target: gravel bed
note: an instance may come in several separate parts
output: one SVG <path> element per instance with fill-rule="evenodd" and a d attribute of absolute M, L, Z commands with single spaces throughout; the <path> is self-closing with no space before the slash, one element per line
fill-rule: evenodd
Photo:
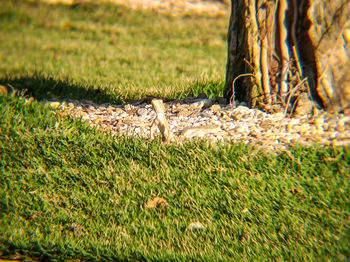
<path fill-rule="evenodd" d="M 187 99 L 165 102 L 165 115 L 177 141 L 196 139 L 208 139 L 213 141 L 234 142 L 241 142 L 253 145 L 259 145 L 271 150 L 284 149 L 289 145 L 301 144 L 306 145 L 321 144 L 346 145 L 350 144 L 350 115 L 338 114 L 330 114 L 320 110 L 316 114 L 296 117 L 287 117 L 281 112 L 270 114 L 257 109 L 249 109 L 245 103 L 238 103 L 234 106 L 224 104 L 222 99 L 207 99 L 185 98 Z M 48 102 L 52 107 L 61 108 L 63 113 L 81 119 L 103 131 L 110 131 L 111 135 L 120 134 L 142 138 L 151 139 L 160 134 L 159 130 L 155 122 L 156 114 L 149 99 L 123 105 L 102 104 L 98 105 L 90 101 L 85 101 Z"/>

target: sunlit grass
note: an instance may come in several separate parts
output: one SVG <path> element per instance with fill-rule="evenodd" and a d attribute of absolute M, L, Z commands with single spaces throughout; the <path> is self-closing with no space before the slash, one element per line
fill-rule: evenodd
<path fill-rule="evenodd" d="M 65 260 L 72 258 L 104 260 L 156 260 L 187 259 L 204 260 L 316 260 L 346 258 L 349 254 L 349 200 L 350 148 L 295 148 L 288 154 L 283 153 L 276 157 L 253 152 L 249 147 L 242 145 L 212 145 L 207 142 L 195 142 L 178 145 L 164 145 L 158 141 L 149 142 L 145 140 L 109 136 L 72 119 L 61 119 L 38 102 L 26 103 L 23 98 L 1 97 L 0 182 L 0 208 L 1 212 L 0 233 L 0 248 L 4 255 L 18 253 L 31 257 L 59 258 Z M 144 208 L 147 202 L 157 196 L 163 198 L 169 203 L 168 207 L 153 209 Z M 205 229 L 194 231 L 186 229 L 191 222 L 201 222 Z"/>
<path fill-rule="evenodd" d="M 47 78 L 51 77 L 56 80 L 71 79 L 83 86 L 106 92 L 112 101 L 119 101 L 128 98 L 138 98 L 148 95 L 167 97 L 183 97 L 199 81 L 203 83 L 217 83 L 222 86 L 226 61 L 226 31 L 227 17 L 217 18 L 195 17 L 174 17 L 151 12 L 131 10 L 124 7 L 112 5 L 81 5 L 73 7 L 47 5 L 17 1 L 0 1 L 0 8 L 0 81 L 4 83 L 8 77 L 21 78 L 38 74 Z M 218 96 L 223 91 L 219 90 Z"/>
<path fill-rule="evenodd" d="M 151 95 L 170 97 L 196 96 L 203 92 L 212 98 L 222 93 L 225 58 L 226 18 L 184 17 L 180 18 L 108 5 L 58 6 L 54 8 L 43 4 L 0 0 L 0 83 L 16 90 L 24 90 L 21 95 L 17 92 L 0 98 L 0 259 L 18 253 L 21 258 L 70 261 L 86 260 L 107 261 L 285 261 L 345 261 L 349 259 L 350 225 L 349 187 L 350 161 L 350 148 L 295 147 L 276 155 L 268 155 L 241 144 L 213 144 L 206 141 L 197 141 L 181 144 L 163 144 L 160 140 L 150 141 L 134 138 L 112 137 L 68 116 L 64 118 L 40 101 L 44 99 L 91 99 L 97 102 L 122 102 L 126 99 Z M 169 202 L 166 207 L 146 209 L 146 202 L 159 196 Z M 192 231 L 186 227 L 193 222 L 200 222 L 204 228 Z M 32 103 L 25 97 L 32 96 L 36 98 Z"/>

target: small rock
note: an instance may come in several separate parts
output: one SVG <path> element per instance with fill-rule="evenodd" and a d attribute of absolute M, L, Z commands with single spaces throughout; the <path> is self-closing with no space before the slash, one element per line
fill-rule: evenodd
<path fill-rule="evenodd" d="M 310 100 L 307 93 L 303 93 L 298 96 L 297 101 L 296 107 L 294 113 L 295 116 L 302 116 L 307 115 L 313 112 L 314 102 Z"/>
<path fill-rule="evenodd" d="M 124 107 L 125 111 L 129 111 L 134 109 L 135 107 L 134 106 L 130 104 L 126 104 Z"/>
<path fill-rule="evenodd" d="M 198 222 L 192 222 L 194 223 L 190 223 L 187 227 L 186 229 L 189 230 L 194 231 L 192 230 L 197 230 L 204 229 L 205 227 L 202 223 Z"/>
<path fill-rule="evenodd" d="M 250 109 L 249 108 L 245 106 L 240 105 L 236 107 L 235 112 L 243 112 L 241 113 L 246 112 L 250 112 Z"/>
<path fill-rule="evenodd" d="M 221 106 L 217 104 L 215 104 L 211 106 L 210 107 L 209 109 L 213 112 L 216 112 L 220 110 L 221 108 Z"/>
<path fill-rule="evenodd" d="M 238 126 L 233 130 L 237 133 L 242 133 L 240 134 L 247 133 L 248 132 L 248 128 L 245 126 Z"/>
<path fill-rule="evenodd" d="M 188 127 L 184 129 L 180 132 L 180 135 L 186 138 L 200 137 L 204 137 L 206 135 L 210 133 L 214 133 L 221 130 L 218 126 L 212 125 L 205 125 L 207 126 L 192 127 Z"/>
<path fill-rule="evenodd" d="M 251 131 L 249 134 L 249 136 L 251 136 L 255 138 L 260 138 L 261 137 L 261 133 L 260 133 L 256 131 Z"/>
<path fill-rule="evenodd" d="M 189 116 L 194 112 L 190 111 L 179 111 L 178 113 L 177 111 L 177 116 L 180 117 L 180 116 L 187 117 Z"/>
<path fill-rule="evenodd" d="M 213 104 L 212 100 L 208 99 L 198 99 L 194 100 L 197 102 L 191 104 L 190 107 L 192 109 L 197 109 L 199 110 L 204 109 L 209 107 Z"/>
<path fill-rule="evenodd" d="M 136 114 L 137 108 L 132 108 L 134 109 L 124 111 L 128 114 L 131 115 L 132 115 Z"/>
<path fill-rule="evenodd" d="M 123 113 L 122 111 L 119 115 L 120 118 L 125 118 L 129 116 L 129 114 L 123 111 Z"/>
<path fill-rule="evenodd" d="M 141 117 L 146 116 L 148 112 L 148 110 L 144 108 L 139 108 L 138 110 L 137 108 L 136 114 Z"/>
<path fill-rule="evenodd" d="M 101 112 L 107 111 L 106 110 L 107 108 L 105 106 L 101 106 L 97 109 Z"/>
<path fill-rule="evenodd" d="M 115 107 L 117 108 L 113 108 L 113 112 L 120 115 L 121 114 L 127 113 L 121 108 L 119 107 Z"/>
<path fill-rule="evenodd" d="M 237 121 L 242 120 L 242 118 L 241 114 L 235 114 L 231 116 L 233 120 Z"/>

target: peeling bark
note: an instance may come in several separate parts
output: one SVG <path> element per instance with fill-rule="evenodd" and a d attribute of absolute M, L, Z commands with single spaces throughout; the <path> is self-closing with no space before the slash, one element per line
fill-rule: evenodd
<path fill-rule="evenodd" d="M 274 103 L 286 104 L 289 91 L 298 86 L 295 96 L 303 92 L 309 93 L 309 98 L 325 109 L 336 112 L 350 108 L 350 23 L 348 19 L 350 15 L 350 0 L 336 0 L 332 1 L 318 0 L 231 0 L 231 14 L 228 35 L 228 51 L 225 90 L 224 95 L 228 101 L 236 100 L 245 101 L 251 106 L 263 103 L 267 104 Z M 251 75 L 255 77 L 238 77 L 242 75 Z M 304 78 L 303 85 L 299 85 Z M 295 99 L 288 99 L 293 103 Z"/>
<path fill-rule="evenodd" d="M 289 46 L 287 38 L 288 28 L 287 21 L 287 11 L 288 9 L 287 0 L 279 0 L 278 13 L 279 42 L 280 50 L 281 67 L 279 89 L 279 94 L 281 97 L 281 99 L 285 99 L 288 91 L 288 75 L 290 59 L 289 52 Z"/>

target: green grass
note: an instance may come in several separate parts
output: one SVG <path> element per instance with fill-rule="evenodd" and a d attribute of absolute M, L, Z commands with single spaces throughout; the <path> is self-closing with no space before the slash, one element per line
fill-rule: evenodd
<path fill-rule="evenodd" d="M 205 141 L 188 143 L 181 145 L 165 145 L 158 141 L 150 142 L 138 139 L 114 138 L 105 133 L 101 133 L 76 120 L 62 119 L 38 102 L 26 103 L 23 98 L 1 97 L 0 182 L 0 208 L 1 212 L 0 235 L 0 249 L 3 255 L 17 253 L 27 256 L 52 259 L 113 260 L 247 260 L 269 261 L 274 260 L 340 260 L 349 258 L 349 218 L 350 148 L 293 148 L 291 155 L 283 153 L 276 157 L 262 154 L 253 154 L 249 147 L 242 145 L 211 145 Z M 169 207 L 151 210 L 145 209 L 145 203 L 157 196 L 167 199 Z M 198 221 L 206 225 L 205 229 L 192 232 L 186 229 L 189 223 Z"/>
<path fill-rule="evenodd" d="M 347 261 L 350 257 L 350 205 L 349 201 L 350 167 L 350 147 L 294 147 L 277 155 L 268 155 L 241 144 L 226 145 L 195 141 L 179 145 L 121 137 L 111 137 L 109 133 L 102 133 L 75 119 L 59 117 L 58 111 L 46 107 L 39 99 L 91 99 L 97 102 L 122 102 L 126 99 L 151 95 L 178 97 L 204 92 L 212 97 L 220 94 L 223 82 L 225 18 L 209 19 L 201 17 L 174 17 L 108 5 L 84 5 L 72 7 L 58 6 L 54 8 L 41 4 L 0 0 L 0 82 L 38 98 L 30 103 L 21 95 L 0 96 L 0 258 L 18 254 L 25 259 L 73 261 L 273 261 Z M 145 209 L 146 202 L 158 196 L 166 199 L 169 205 L 163 208 Z M 191 222 L 201 222 L 206 228 L 193 231 L 186 229 Z M 146 58 L 149 51 L 156 59 Z M 180 73 L 176 66 L 187 70 Z M 209 40 L 199 40 L 204 34 Z M 101 63 L 104 56 L 107 62 Z"/>
<path fill-rule="evenodd" d="M 89 92 L 89 98 L 94 99 L 94 90 L 104 94 L 104 99 L 95 102 L 109 101 L 121 102 L 128 98 L 138 98 L 148 95 L 178 98 L 202 91 L 197 87 L 208 84 L 216 86 L 216 97 L 222 93 L 223 82 L 226 59 L 226 31 L 227 17 L 212 18 L 200 17 L 175 17 L 153 12 L 131 10 L 124 7 L 105 4 L 101 5 L 86 4 L 72 7 L 62 6 L 55 6 L 19 1 L 0 0 L 0 83 L 14 82 L 20 88 L 34 89 L 30 80 L 39 78 L 50 79 L 60 82 L 64 81 L 66 85 L 77 84 Z M 45 86 L 46 92 L 32 92 L 40 98 L 49 98 L 56 93 L 51 86 Z M 61 98 L 72 95 L 67 90 Z"/>

